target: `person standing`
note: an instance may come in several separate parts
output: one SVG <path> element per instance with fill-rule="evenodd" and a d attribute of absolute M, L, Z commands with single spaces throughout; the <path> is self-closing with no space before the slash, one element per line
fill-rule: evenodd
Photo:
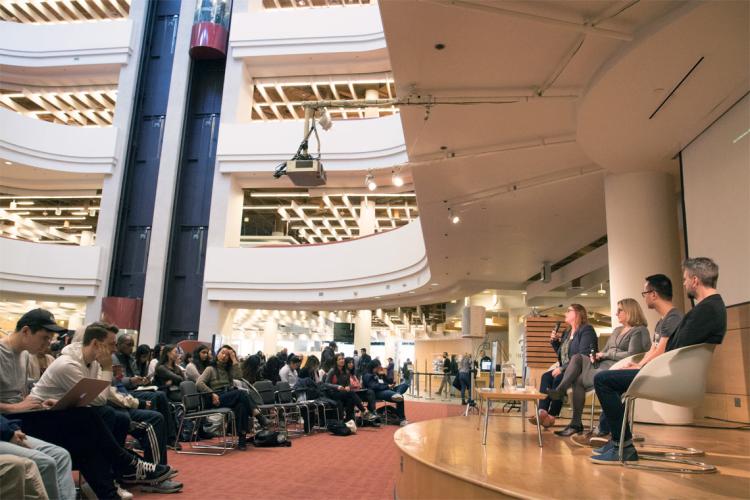
<path fill-rule="evenodd" d="M 460 384 L 460 389 L 462 405 L 469 404 L 467 403 L 472 400 L 471 389 L 471 375 L 472 365 L 470 353 L 465 352 L 461 360 L 458 373 Z M 467 400 L 465 395 L 468 390 L 468 402 Z"/>
<path fill-rule="evenodd" d="M 444 388 L 449 391 L 450 383 L 450 359 L 448 353 L 444 352 L 443 354 L 442 367 L 443 376 L 438 391 L 436 391 L 437 396 L 442 393 Z"/>

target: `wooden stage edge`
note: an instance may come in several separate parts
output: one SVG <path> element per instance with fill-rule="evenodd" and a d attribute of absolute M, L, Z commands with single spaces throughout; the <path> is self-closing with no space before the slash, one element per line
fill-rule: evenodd
<path fill-rule="evenodd" d="M 649 443 L 675 444 L 703 449 L 707 455 L 695 459 L 718 466 L 719 473 L 702 475 L 655 472 L 625 468 L 618 465 L 609 466 L 595 465 L 588 460 L 592 449 L 577 446 L 568 438 L 558 438 L 549 429 L 543 433 L 543 448 L 538 447 L 534 427 L 528 424 L 526 433 L 522 433 L 520 417 L 491 416 L 487 446 L 481 446 L 479 416 L 451 417 L 414 423 L 398 430 L 394 437 L 400 456 L 400 466 L 396 482 L 396 499 L 401 500 L 424 499 L 552 498 L 750 498 L 750 432 L 736 429 L 717 429 L 637 424 L 636 433 L 646 436 L 645 447 Z"/>

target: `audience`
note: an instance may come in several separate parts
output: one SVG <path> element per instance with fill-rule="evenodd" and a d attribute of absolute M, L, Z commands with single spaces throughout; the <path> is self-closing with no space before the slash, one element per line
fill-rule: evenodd
<path fill-rule="evenodd" d="M 593 328 L 588 322 L 588 314 L 584 306 L 577 304 L 571 304 L 566 311 L 564 319 L 566 324 L 571 327 L 560 333 L 559 328 L 553 330 L 550 337 L 552 346 L 558 357 L 558 366 L 542 374 L 539 391 L 543 393 L 555 388 L 562 381 L 563 375 L 571 358 L 578 354 L 586 356 L 597 351 L 597 338 Z M 559 415 L 563 402 L 547 397 L 539 403 L 539 411 L 537 416 L 544 427 L 549 427 L 554 424 L 555 418 Z"/>
<path fill-rule="evenodd" d="M 682 319 L 673 333 L 666 342 L 665 352 L 692 345 L 703 343 L 721 344 L 726 332 L 727 321 L 725 304 L 716 289 L 719 273 L 718 265 L 709 258 L 699 257 L 685 260 L 683 264 L 683 285 L 689 298 L 696 300 L 696 304 Z M 594 381 L 594 385 L 612 436 L 609 442 L 600 448 L 596 449 L 591 459 L 596 464 L 616 464 L 622 462 L 636 462 L 638 457 L 629 428 L 625 428 L 625 433 L 621 436 L 624 407 L 621 399 L 641 368 L 662 354 L 658 348 L 651 351 L 638 363 L 633 363 L 620 370 L 610 370 L 596 374 Z M 643 294 L 652 293 L 651 285 L 647 279 Z"/>
<path fill-rule="evenodd" d="M 287 362 L 284 366 L 280 369 L 279 374 L 280 381 L 288 383 L 290 387 L 294 387 L 296 385 L 298 376 L 297 371 L 301 363 L 301 359 L 293 354 L 288 357 Z"/>
<path fill-rule="evenodd" d="M 368 411 L 364 406 L 361 399 L 352 389 L 350 385 L 350 377 L 346 367 L 346 361 L 343 353 L 338 353 L 335 357 L 334 365 L 326 375 L 324 380 L 327 390 L 327 395 L 335 401 L 341 402 L 344 409 L 344 420 L 350 420 L 355 418 L 354 409 L 355 407 L 364 414 Z"/>

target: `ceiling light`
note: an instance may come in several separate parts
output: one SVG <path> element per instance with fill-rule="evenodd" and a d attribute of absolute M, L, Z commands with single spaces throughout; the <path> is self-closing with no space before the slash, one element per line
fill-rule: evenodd
<path fill-rule="evenodd" d="M 372 173 L 368 173 L 365 179 L 365 184 L 368 190 L 372 191 L 376 190 L 378 186 Z"/>
<path fill-rule="evenodd" d="M 244 219 L 243 219 L 245 223 L 249 222 L 250 218 L 249 220 L 249 217 L 244 217 Z"/>
<path fill-rule="evenodd" d="M 456 214 L 451 214 L 453 213 L 449 214 L 449 218 L 452 224 L 457 224 L 461 221 L 460 217 Z"/>
<path fill-rule="evenodd" d="M 20 201 L 16 203 L 19 206 L 33 206 L 35 202 L 31 201 Z"/>
<path fill-rule="evenodd" d="M 61 208 L 59 206 L 55 208 L 55 215 L 60 216 L 62 212 Z"/>
<path fill-rule="evenodd" d="M 63 224 L 64 229 L 65 228 L 69 228 L 70 226 L 70 222 L 69 220 L 65 220 Z"/>
<path fill-rule="evenodd" d="M 603 288 L 603 284 L 600 284 L 600 289 L 596 292 L 600 295 L 606 295 L 607 291 Z"/>
<path fill-rule="evenodd" d="M 395 172 L 392 176 L 392 184 L 397 187 L 400 187 L 404 185 L 404 181 L 402 177 L 399 172 Z"/>
<path fill-rule="evenodd" d="M 521 295 L 527 295 L 528 292 L 526 291 L 521 291 Z"/>
<path fill-rule="evenodd" d="M 580 293 L 580 296 L 585 296 L 583 297 L 590 295 L 586 292 L 582 292 L 584 293 Z"/>
<path fill-rule="evenodd" d="M 12 209 L 16 209 L 17 207 L 17 202 L 15 200 L 11 200 L 9 208 Z"/>
<path fill-rule="evenodd" d="M 432 283 L 431 286 L 439 286 L 439 283 Z"/>

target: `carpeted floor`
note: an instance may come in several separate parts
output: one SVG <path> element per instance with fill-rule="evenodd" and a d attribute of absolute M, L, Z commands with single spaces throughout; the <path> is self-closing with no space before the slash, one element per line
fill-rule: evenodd
<path fill-rule="evenodd" d="M 182 499 L 237 499 L 241 498 L 274 499 L 301 497 L 307 500 L 357 499 L 378 500 L 392 499 L 399 458 L 392 436 L 399 426 L 383 426 L 379 428 L 362 428 L 353 436 L 339 437 L 324 433 L 295 438 L 291 448 L 255 448 L 250 446 L 246 452 L 233 451 L 224 456 L 215 457 L 178 454 L 170 452 L 169 463 L 181 472 L 175 479 L 185 484 L 183 491 L 176 495 L 162 495 L 142 493 L 136 488 L 131 489 L 136 498 L 154 500 L 163 498 Z M 464 407 L 455 405 L 406 401 L 406 413 L 410 422 L 460 415 Z"/>

